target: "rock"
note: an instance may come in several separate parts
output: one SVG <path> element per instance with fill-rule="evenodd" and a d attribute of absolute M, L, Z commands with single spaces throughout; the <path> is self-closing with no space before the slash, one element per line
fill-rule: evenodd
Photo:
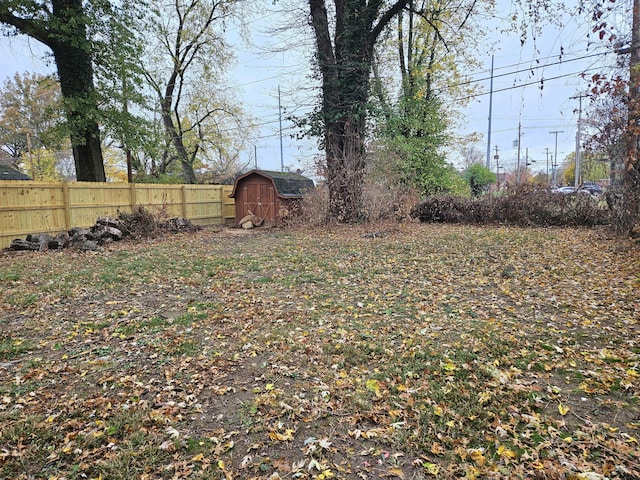
<path fill-rule="evenodd" d="M 98 243 L 96 241 L 90 240 L 86 240 L 82 246 L 82 250 L 85 251 L 93 251 L 97 250 Z"/>
<path fill-rule="evenodd" d="M 66 232 L 62 232 L 55 237 L 50 240 L 48 245 L 49 249 L 55 249 L 57 250 L 65 248 L 69 246 L 70 240 L 69 234 Z"/>
<path fill-rule="evenodd" d="M 89 229 L 85 228 L 77 227 L 73 227 L 68 231 L 69 237 L 73 237 L 77 235 L 82 236 L 87 236 L 91 235 L 91 231 Z"/>

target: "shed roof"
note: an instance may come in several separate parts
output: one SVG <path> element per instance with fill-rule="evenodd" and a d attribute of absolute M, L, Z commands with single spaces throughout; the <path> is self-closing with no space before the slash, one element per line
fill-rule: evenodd
<path fill-rule="evenodd" d="M 31 180 L 30 177 L 6 165 L 0 164 L 0 180 Z"/>
<path fill-rule="evenodd" d="M 245 178 L 255 174 L 271 180 L 278 196 L 285 198 L 296 198 L 300 197 L 307 191 L 314 188 L 314 184 L 313 180 L 298 173 L 270 171 L 254 169 L 237 178 L 235 182 L 233 190 L 229 197 L 235 197 L 237 185 Z"/>

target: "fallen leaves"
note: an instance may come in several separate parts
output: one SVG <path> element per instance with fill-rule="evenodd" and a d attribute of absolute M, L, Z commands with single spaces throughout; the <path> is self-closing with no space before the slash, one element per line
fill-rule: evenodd
<path fill-rule="evenodd" d="M 137 246 L 116 246 L 102 257 L 44 255 L 5 258 L 0 278 L 12 278 L 0 295 L 5 318 L 0 319 L 0 477 L 28 478 L 48 468 L 48 476 L 69 478 L 78 468 L 85 478 L 504 478 L 631 478 L 640 474 L 638 445 L 640 378 L 640 307 L 636 303 L 640 257 L 588 230 L 481 228 L 421 225 L 370 242 L 348 227 L 322 232 L 277 232 L 227 241 L 208 232 Z"/>

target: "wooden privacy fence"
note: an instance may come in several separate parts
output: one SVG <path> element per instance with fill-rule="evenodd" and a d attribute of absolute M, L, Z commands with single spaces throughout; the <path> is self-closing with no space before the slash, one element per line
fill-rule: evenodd
<path fill-rule="evenodd" d="M 233 223 L 235 216 L 234 200 L 228 197 L 234 186 L 210 185 L 175 185 L 69 182 L 0 181 L 0 248 L 8 247 L 14 238 L 21 238 L 30 233 L 58 233 L 74 227 L 91 227 L 99 217 L 116 216 L 118 211 L 131 213 L 137 205 L 152 209 L 164 209 L 169 217 L 183 217 L 198 225 L 210 225 Z"/>

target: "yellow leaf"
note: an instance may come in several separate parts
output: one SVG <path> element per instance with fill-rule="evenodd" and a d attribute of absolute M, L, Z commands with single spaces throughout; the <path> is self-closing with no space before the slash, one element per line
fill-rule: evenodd
<path fill-rule="evenodd" d="M 517 455 L 514 451 L 508 448 L 503 445 L 500 445 L 497 451 L 498 455 L 502 457 L 506 457 L 510 459 L 514 459 L 518 456 Z"/>
<path fill-rule="evenodd" d="M 266 384 L 265 389 L 266 391 L 270 391 L 274 390 L 275 387 L 273 383 L 268 383 L 270 384 Z"/>
<path fill-rule="evenodd" d="M 404 479 L 404 473 L 401 469 L 396 467 L 392 467 L 387 470 L 387 473 L 393 476 L 398 477 L 402 479 Z"/>
<path fill-rule="evenodd" d="M 439 466 L 433 463 L 426 462 L 422 464 L 424 465 L 423 466 L 429 475 L 437 476 L 439 472 Z"/>
<path fill-rule="evenodd" d="M 218 460 L 217 464 L 219 469 L 224 471 L 225 469 L 225 464 L 223 460 Z"/>
<path fill-rule="evenodd" d="M 283 433 L 279 432 L 273 431 L 269 433 L 269 437 L 273 440 L 280 441 L 286 441 L 293 440 L 293 434 L 294 430 L 292 429 L 286 429 Z"/>
<path fill-rule="evenodd" d="M 192 457 L 191 461 L 198 462 L 202 462 L 204 459 L 204 454 L 202 453 L 200 453 Z"/>
<path fill-rule="evenodd" d="M 561 415 L 564 416 L 567 414 L 570 409 L 570 407 L 569 406 L 565 406 L 561 403 L 559 403 L 558 406 L 558 410 Z"/>
<path fill-rule="evenodd" d="M 380 395 L 380 383 L 375 379 L 370 379 L 366 381 L 366 388 L 371 391 L 373 391 L 376 395 Z"/>
<path fill-rule="evenodd" d="M 434 415 L 438 416 L 442 416 L 443 414 L 443 408 L 437 405 L 433 407 L 433 411 Z"/>
<path fill-rule="evenodd" d="M 446 363 L 445 363 L 443 367 L 446 372 L 453 372 L 457 370 L 458 368 L 453 362 L 449 361 Z"/>
<path fill-rule="evenodd" d="M 483 454 L 481 450 L 478 450 L 474 449 L 470 451 L 470 456 L 474 462 L 480 466 L 484 466 L 486 462 L 486 458 Z"/>

